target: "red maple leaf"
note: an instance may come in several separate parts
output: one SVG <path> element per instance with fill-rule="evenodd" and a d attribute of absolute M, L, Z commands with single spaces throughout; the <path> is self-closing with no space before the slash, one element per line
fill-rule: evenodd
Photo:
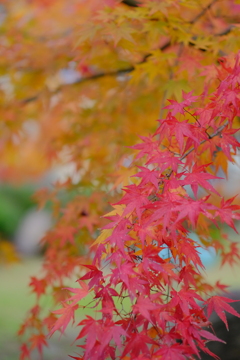
<path fill-rule="evenodd" d="M 84 266 L 91 270 L 79 279 L 78 281 L 82 280 L 86 280 L 91 279 L 88 285 L 90 287 L 88 288 L 92 288 L 94 285 L 98 285 L 101 279 L 102 281 L 103 279 L 103 275 L 102 271 L 98 269 L 95 265 L 82 265 Z M 84 284 L 84 282 L 81 282 L 81 284 Z"/>
<path fill-rule="evenodd" d="M 179 282 L 183 281 L 186 287 L 192 286 L 190 285 L 196 286 L 196 275 L 198 275 L 198 274 L 194 269 L 192 265 L 188 265 L 183 267 L 179 274 Z"/>
<path fill-rule="evenodd" d="M 172 203 L 167 199 L 165 200 L 156 201 L 144 207 L 147 209 L 151 209 L 154 213 L 149 217 L 148 221 L 145 226 L 147 227 L 148 226 L 155 221 L 157 221 L 157 223 L 162 223 L 164 229 L 166 229 L 166 228 L 170 221 L 174 206 L 174 203 Z"/>
<path fill-rule="evenodd" d="M 159 134 L 159 139 L 160 141 L 165 138 L 166 138 L 171 141 L 174 135 L 179 145 L 179 147 L 182 153 L 184 146 L 184 139 L 191 140 L 191 144 L 187 145 L 189 146 L 193 144 L 196 146 L 198 146 L 200 142 L 199 137 L 201 137 L 202 132 L 198 130 L 200 128 L 196 126 L 191 124 L 186 120 L 180 122 L 174 117 L 170 113 L 164 121 L 161 121 L 160 125 L 155 134 Z"/>
<path fill-rule="evenodd" d="M 28 344 L 23 343 L 21 346 L 20 353 L 20 360 L 30 359 L 30 351 L 27 345 Z"/>
<path fill-rule="evenodd" d="M 224 179 L 202 171 L 211 164 L 207 164 L 199 167 L 195 166 L 193 168 L 191 173 L 185 174 L 187 173 L 181 173 L 185 176 L 184 180 L 179 181 L 179 182 L 182 186 L 186 185 L 190 185 L 195 196 L 197 199 L 197 195 L 198 187 L 199 185 L 203 187 L 205 189 L 209 191 L 213 192 L 219 196 L 221 195 L 215 190 L 215 188 L 206 180 L 217 179 Z"/>
<path fill-rule="evenodd" d="M 141 188 L 140 188 L 134 184 L 128 186 L 123 189 L 126 193 L 120 201 L 114 204 L 115 205 L 126 204 L 126 208 L 125 208 L 122 216 L 124 216 L 136 210 L 138 217 L 140 217 L 142 212 L 144 211 L 143 206 L 149 202 L 147 194 L 143 193 L 142 192 Z"/>
<path fill-rule="evenodd" d="M 50 331 L 54 325 L 57 319 L 56 316 L 52 313 L 50 313 L 47 317 L 43 319 L 43 323 L 47 328 Z"/>
<path fill-rule="evenodd" d="M 170 346 L 166 345 L 161 346 L 161 348 L 154 354 L 158 357 L 159 356 L 161 356 L 162 359 L 167 360 L 186 360 L 186 358 L 184 354 L 184 346 L 183 346 L 176 344 Z"/>
<path fill-rule="evenodd" d="M 222 150 L 230 161 L 232 162 L 233 160 L 231 152 L 231 148 L 233 148 L 233 149 L 236 154 L 236 150 L 240 145 L 240 144 L 237 140 L 237 139 L 232 136 L 233 135 L 240 130 L 238 129 L 229 129 L 225 128 L 221 133 L 216 141 L 217 145 L 222 148 Z"/>
<path fill-rule="evenodd" d="M 157 307 L 149 298 L 145 298 L 142 296 L 141 295 L 138 299 L 136 304 L 134 305 L 133 310 L 134 313 L 138 313 L 140 314 L 150 322 L 152 321 L 151 316 L 151 310 L 153 310 L 157 309 Z"/>
<path fill-rule="evenodd" d="M 220 283 L 220 281 L 218 280 L 215 285 L 214 287 L 217 289 L 219 289 L 220 293 L 225 293 L 223 292 L 228 293 L 230 292 L 225 289 L 229 288 L 229 285 L 227 285 Z"/>
<path fill-rule="evenodd" d="M 188 92 L 190 93 L 184 93 L 186 92 L 182 91 L 182 96 L 183 94 L 184 101 L 180 103 L 174 100 L 168 100 L 170 103 L 170 105 L 164 107 L 163 109 L 170 109 L 172 110 L 172 114 L 173 116 L 177 114 L 178 113 L 184 114 L 184 107 L 188 106 L 192 103 L 196 101 L 198 98 L 198 96 L 192 96 L 193 91 Z"/>
<path fill-rule="evenodd" d="M 68 356 L 76 360 L 83 360 L 83 357 L 81 356 L 80 355 L 75 357 L 76 356 L 72 356 L 70 355 Z"/>
<path fill-rule="evenodd" d="M 79 326 L 83 326 L 83 327 L 76 339 L 77 340 L 82 338 L 89 334 L 89 336 L 87 336 L 86 345 L 86 355 L 85 355 L 87 358 L 87 353 L 92 350 L 97 340 L 99 335 L 101 335 L 101 322 L 98 320 L 91 318 L 93 317 L 87 316 L 87 318 L 82 321 L 77 325 Z"/>
<path fill-rule="evenodd" d="M 200 258 L 199 253 L 197 250 L 198 246 L 200 249 L 200 246 L 195 243 L 192 239 L 186 238 L 181 241 L 178 241 L 178 251 L 180 256 L 183 255 L 184 260 L 187 266 L 188 265 L 189 265 L 191 261 L 197 269 L 198 267 L 199 266 L 203 268 L 205 268 L 204 267 Z"/>
<path fill-rule="evenodd" d="M 222 222 L 226 223 L 228 225 L 232 228 L 238 233 L 237 229 L 236 229 L 234 224 L 233 219 L 240 220 L 240 213 L 235 212 L 235 211 L 240 210 L 240 206 L 236 204 L 232 204 L 236 196 L 225 201 L 223 198 L 221 201 L 220 207 L 216 212 L 216 216 L 219 216 Z"/>
<path fill-rule="evenodd" d="M 147 344 L 155 344 L 155 342 L 151 339 L 143 332 L 139 333 L 132 333 L 130 337 L 126 343 L 125 348 L 123 352 L 122 357 L 126 356 L 129 353 L 131 353 L 131 358 L 135 358 L 142 352 L 143 355 L 145 355 L 149 356 L 150 354 L 149 348 Z"/>
<path fill-rule="evenodd" d="M 151 170 L 145 167 L 138 166 L 139 169 L 141 169 L 141 172 L 139 172 L 132 176 L 133 177 L 141 177 L 142 179 L 140 185 L 144 185 L 148 183 L 148 182 L 152 183 L 155 187 L 157 190 L 159 187 L 159 172 L 155 170 Z"/>
<path fill-rule="evenodd" d="M 40 333 L 41 334 L 33 334 L 30 338 L 29 340 L 31 344 L 31 347 L 32 349 L 37 348 L 41 356 L 42 354 L 42 350 L 44 346 L 48 347 L 48 344 L 46 340 L 46 336 L 44 334 Z"/>
<path fill-rule="evenodd" d="M 224 249 L 221 254 L 222 259 L 221 266 L 222 266 L 226 263 L 230 264 L 232 266 L 238 263 L 240 259 L 239 248 L 239 243 L 237 242 L 232 242 L 230 245 L 230 249 L 225 252 Z"/>
<path fill-rule="evenodd" d="M 153 153 L 155 149 L 156 151 L 158 148 L 158 142 L 154 140 L 153 141 L 153 136 L 146 137 L 142 136 L 139 136 L 140 138 L 143 142 L 135 145 L 130 147 L 137 150 L 140 150 L 136 157 L 138 159 L 142 157 L 146 154 L 148 154 L 146 155 Z"/>
<path fill-rule="evenodd" d="M 49 337 L 51 337 L 54 332 L 58 330 L 60 330 L 63 334 L 71 319 L 74 321 L 74 316 L 75 310 L 77 310 L 79 306 L 77 304 L 72 306 L 72 304 L 70 305 L 63 303 L 63 305 L 64 307 L 55 311 L 53 311 L 54 314 L 61 315 L 57 320 L 53 327 L 49 333 Z"/>
<path fill-rule="evenodd" d="M 43 294 L 45 294 L 46 286 L 47 288 L 47 283 L 45 279 L 41 279 L 39 280 L 35 277 L 30 277 L 31 281 L 28 285 L 33 287 L 33 292 L 35 292 L 36 293 L 38 298 Z"/>
<path fill-rule="evenodd" d="M 229 305 L 228 303 L 239 301 L 240 300 L 233 300 L 226 297 L 217 296 L 213 296 L 204 303 L 206 303 L 208 307 L 207 309 L 208 317 L 210 317 L 210 316 L 213 311 L 213 309 L 225 324 L 227 329 L 228 329 L 228 325 L 226 316 L 224 310 L 230 313 L 235 316 L 239 317 L 240 319 L 240 314 L 238 314 L 236 310 Z"/>
<path fill-rule="evenodd" d="M 171 152 L 167 151 L 163 151 L 165 152 L 157 152 L 150 158 L 146 164 L 147 165 L 156 163 L 159 167 L 159 171 L 162 173 L 163 172 L 167 169 L 170 168 L 175 172 L 177 172 L 178 168 L 179 165 L 183 164 L 179 157 L 174 156 Z"/>
<path fill-rule="evenodd" d="M 190 199 L 183 199 L 181 205 L 178 205 L 174 207 L 174 211 L 179 211 L 179 214 L 176 220 L 176 223 L 180 220 L 186 217 L 190 220 L 193 226 L 196 226 L 198 218 L 201 212 L 207 217 L 213 220 L 213 216 L 207 211 L 210 210 L 216 210 L 216 208 L 214 205 L 206 203 L 206 200 L 210 197 L 208 196 L 205 197 L 197 201 L 195 201 L 189 198 Z"/>
<path fill-rule="evenodd" d="M 74 244 L 74 236 L 77 232 L 77 228 L 70 225 L 60 224 L 58 227 L 54 232 L 53 234 L 55 238 L 59 238 L 61 246 L 63 246 L 68 242 Z"/>
<path fill-rule="evenodd" d="M 179 291 L 172 290 L 171 293 L 172 298 L 168 305 L 173 308 L 178 305 L 179 305 L 185 315 L 188 316 L 190 315 L 190 310 L 191 308 L 197 310 L 197 311 L 201 310 L 201 307 L 196 303 L 195 299 L 200 300 L 198 301 L 203 301 L 203 300 L 194 290 L 188 289 L 184 289 L 184 288 Z"/>
<path fill-rule="evenodd" d="M 65 300 L 64 302 L 71 301 L 71 306 L 76 305 L 82 298 L 86 297 L 89 293 L 89 288 L 87 284 L 84 281 L 78 280 L 79 286 L 80 284 L 82 288 L 81 289 L 75 288 L 65 288 L 65 289 L 70 291 L 76 294 Z"/>

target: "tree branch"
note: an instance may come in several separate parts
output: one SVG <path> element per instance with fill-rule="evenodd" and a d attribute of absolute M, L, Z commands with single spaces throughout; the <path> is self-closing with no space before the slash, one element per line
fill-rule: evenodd
<path fill-rule="evenodd" d="M 207 141 L 210 140 L 222 132 L 222 131 L 228 124 L 228 120 L 227 122 L 216 130 L 216 132 L 209 136 L 210 137 L 206 140 L 202 140 L 199 145 L 201 145 Z M 186 158 L 189 154 L 195 150 L 195 147 L 194 147 L 190 149 L 184 154 L 184 155 L 179 158 L 180 160 L 181 161 Z M 173 170 L 172 170 L 165 176 L 169 179 L 171 176 L 173 172 Z M 162 190 L 163 193 L 165 185 L 165 183 L 164 186 Z"/>
<path fill-rule="evenodd" d="M 140 5 L 138 1 L 132 0 L 123 0 L 122 3 L 130 7 L 138 7 Z"/>
<path fill-rule="evenodd" d="M 81 78 L 70 84 L 61 84 L 55 92 L 59 92 L 63 88 L 65 88 L 70 85 L 75 85 L 80 84 L 85 82 L 110 76 L 118 76 L 127 74 L 133 71 L 136 65 L 144 64 L 151 55 L 151 53 L 145 55 L 141 61 L 137 63 L 126 68 L 105 72 L 101 72 L 85 77 Z M 218 0 L 214 0 L 207 6 L 197 15 L 190 21 L 190 24 L 193 24 L 199 20 Z M 33 96 L 24 99 L 19 102 L 23 105 L 35 101 L 40 97 L 40 93 Z M 231 32 L 231 30 L 236 26 L 231 25 L 223 31 L 219 33 L 214 35 L 214 36 L 218 37 L 226 35 Z M 170 47 L 172 43 L 171 40 L 167 40 L 158 50 L 163 51 Z M 128 4 L 133 3 L 138 3 L 134 0 L 126 0 L 121 3 L 127 3 L 127 5 L 136 7 L 138 6 Z M 194 43 L 189 42 L 188 46 L 194 46 Z M 207 49 L 198 49 L 205 52 Z"/>
<path fill-rule="evenodd" d="M 218 128 L 216 132 L 211 135 L 208 136 L 210 137 L 206 140 L 202 140 L 199 145 L 201 145 L 207 141 L 210 140 L 220 134 L 224 128 L 228 125 L 228 120 L 225 124 Z M 181 157 L 180 158 L 181 161 L 185 158 L 193 151 L 194 151 L 195 148 L 191 148 L 193 149 L 190 149 Z"/>
<path fill-rule="evenodd" d="M 193 24 L 199 20 L 197 19 L 199 19 L 219 0 L 213 0 L 212 2 L 208 4 L 204 9 L 203 7 L 203 10 L 190 21 L 190 24 Z"/>

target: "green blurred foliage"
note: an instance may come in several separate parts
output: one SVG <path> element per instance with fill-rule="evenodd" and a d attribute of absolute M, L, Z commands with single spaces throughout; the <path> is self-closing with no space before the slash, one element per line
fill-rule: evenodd
<path fill-rule="evenodd" d="M 36 202 L 33 200 L 32 196 L 34 192 L 34 186 L 27 184 L 23 186 L 18 187 L 14 187 L 8 184 L 1 184 L 0 187 L 0 233 L 3 238 L 10 240 L 12 240 L 15 232 L 21 220 L 26 213 L 28 211 L 36 206 Z"/>

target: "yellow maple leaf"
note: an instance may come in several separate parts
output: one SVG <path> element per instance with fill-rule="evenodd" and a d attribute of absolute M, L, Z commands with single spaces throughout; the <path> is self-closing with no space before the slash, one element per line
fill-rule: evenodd
<path fill-rule="evenodd" d="M 103 229 L 100 234 L 94 242 L 95 243 L 91 244 L 91 247 L 95 245 L 103 243 L 112 233 L 113 231 L 113 229 Z"/>
<path fill-rule="evenodd" d="M 216 155 L 215 161 L 216 167 L 216 172 L 218 171 L 219 167 L 221 167 L 227 178 L 228 174 L 228 160 L 226 156 L 222 151 L 218 151 Z"/>

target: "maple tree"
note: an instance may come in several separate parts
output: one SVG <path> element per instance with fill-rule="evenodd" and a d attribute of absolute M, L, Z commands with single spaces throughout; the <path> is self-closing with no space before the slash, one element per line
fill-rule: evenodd
<path fill-rule="evenodd" d="M 31 350 L 38 349 L 40 353 L 47 344 L 46 332 L 64 331 L 81 304 L 81 299 L 92 295 L 98 310 L 98 318 L 88 317 L 80 322 L 81 329 L 76 339 L 87 339 L 83 347 L 84 358 L 97 359 L 117 358 L 190 359 L 199 354 L 199 349 L 207 351 L 208 340 L 217 340 L 215 336 L 203 327 L 210 326 L 209 317 L 213 309 L 227 325 L 223 310 L 238 315 L 229 304 L 230 300 L 221 296 L 209 297 L 214 291 L 224 289 L 223 284 L 217 283 L 215 287 L 206 283 L 202 274 L 203 267 L 198 251 L 199 246 L 213 246 L 222 258 L 222 263 L 234 264 L 239 258 L 237 244 L 228 239 L 223 243 L 211 238 L 211 227 L 223 222 L 235 230 L 234 220 L 239 220 L 239 205 L 234 197 L 224 200 L 214 185 L 220 167 L 227 176 L 228 161 L 234 162 L 239 143 L 235 135 L 239 126 L 239 24 L 239 6 L 236 1 L 183 1 L 177 0 L 155 1 L 149 0 L 139 1 L 91 0 L 86 3 L 78 0 L 26 1 L 17 2 L 0 1 L 6 12 L 7 21 L 3 21 L 1 38 L 5 54 L 1 58 L 1 68 L 5 77 L 2 82 L 1 173 L 1 179 L 10 181 L 31 179 L 59 164 L 71 163 L 75 171 L 64 181 L 55 183 L 53 190 L 44 189 L 35 194 L 41 206 L 51 200 L 55 224 L 42 241 L 46 248 L 42 275 L 31 278 L 30 287 L 37 296 L 37 302 L 19 331 L 20 336 L 30 332 L 29 341 L 22 346 L 21 360 L 28 358 Z M 62 308 L 45 315 L 40 299 L 49 293 L 56 304 L 62 303 Z M 72 275 L 79 279 L 80 288 L 71 288 L 66 284 Z M 190 230 L 194 230 L 200 239 L 201 245 L 190 238 Z M 115 208 L 104 218 L 99 217 L 109 210 L 109 201 Z M 67 203 L 61 197 L 63 190 L 69 194 Z M 124 186 L 124 196 L 119 201 L 119 193 Z M 164 248 L 168 253 L 167 258 L 160 255 Z M 135 145 L 138 135 L 142 138 L 142 143 Z M 134 159 L 131 147 L 139 152 Z M 156 118 L 160 122 L 156 131 Z M 103 229 L 98 238 L 99 227 Z"/>
<path fill-rule="evenodd" d="M 184 102 L 171 101 L 169 108 L 174 111 L 168 113 L 165 119 L 159 120 L 159 126 L 154 135 L 143 139 L 142 143 L 132 147 L 141 151 L 136 158 L 136 165 L 142 158 L 145 165 L 140 167 L 141 171 L 132 176 L 141 178 L 141 180 L 125 187 L 122 199 L 113 205 L 115 209 L 105 217 L 111 221 L 102 228 L 105 235 L 96 240 L 97 248 L 92 265 L 85 265 L 90 270 L 78 280 L 80 288 L 67 288 L 76 295 L 63 300 L 64 307 L 54 312 L 60 315 L 50 332 L 50 336 L 57 330 L 63 331 L 72 318 L 80 300 L 91 293 L 96 305 L 100 305 L 100 318 L 87 317 L 78 324 L 81 328 L 76 340 L 86 338 L 85 345 L 78 345 L 84 349 L 84 354 L 73 359 L 106 359 L 110 358 L 143 359 L 192 359 L 198 354 L 200 349 L 217 358 L 206 346 L 209 340 L 222 341 L 204 328 L 211 326 L 209 318 L 214 309 L 228 329 L 225 311 L 240 317 L 238 313 L 228 304 L 235 301 L 222 296 L 208 296 L 214 288 L 208 287 L 203 282 L 201 271 L 204 267 L 199 256 L 198 248 L 199 244 L 188 237 L 191 228 L 206 242 L 210 236 L 208 228 L 211 222 L 217 227 L 219 222 L 223 222 L 235 229 L 233 219 L 240 219 L 240 205 L 232 205 L 234 198 L 224 201 L 222 197 L 208 181 L 220 177 L 215 176 L 216 168 L 215 163 L 202 164 L 201 155 L 207 144 L 213 157 L 226 133 L 233 136 L 237 130 L 232 131 L 233 121 L 239 110 L 240 52 L 234 66 L 228 69 L 228 73 L 209 99 L 205 94 L 199 97 L 183 93 Z M 221 149 L 227 157 L 231 148 L 235 152 L 240 143 L 233 137 Z M 198 186 L 211 194 L 198 197 Z M 236 102 L 228 101 L 228 92 L 235 93 Z M 184 189 L 188 184 L 192 187 L 193 197 Z M 126 297 L 132 302 L 129 310 L 124 303 Z M 161 257 L 161 252 L 167 247 L 168 258 Z M 222 200 L 213 202 L 209 200 L 213 194 Z M 239 256 L 235 247 L 233 253 L 229 252 L 227 256 Z M 202 106 L 193 107 L 193 103 L 201 100 Z M 102 270 L 107 266 L 111 270 L 105 275 Z M 83 280 L 90 280 L 87 286 Z"/>

